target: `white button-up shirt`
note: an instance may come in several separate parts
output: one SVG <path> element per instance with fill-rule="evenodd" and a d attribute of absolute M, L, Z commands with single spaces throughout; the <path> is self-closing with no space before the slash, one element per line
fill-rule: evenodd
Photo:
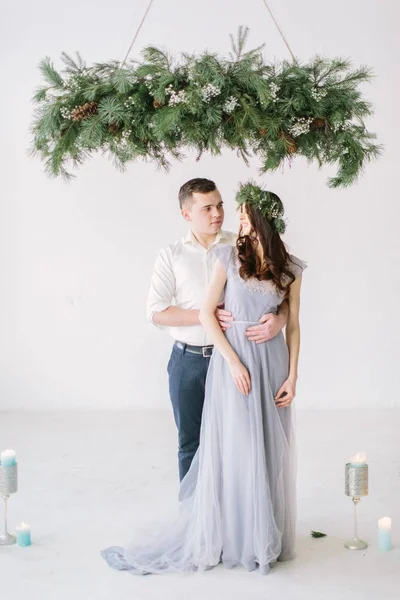
<path fill-rule="evenodd" d="M 226 244 L 234 246 L 237 239 L 237 234 L 230 232 L 221 231 L 211 246 L 207 249 L 200 245 L 190 230 L 187 236 L 161 250 L 154 266 L 147 304 L 147 316 L 154 324 L 153 317 L 154 312 L 160 312 L 172 305 L 185 309 L 200 309 L 206 294 L 215 260 L 213 250 L 216 246 Z M 199 325 L 168 328 L 173 339 L 192 345 L 203 346 L 212 344 L 203 327 Z"/>

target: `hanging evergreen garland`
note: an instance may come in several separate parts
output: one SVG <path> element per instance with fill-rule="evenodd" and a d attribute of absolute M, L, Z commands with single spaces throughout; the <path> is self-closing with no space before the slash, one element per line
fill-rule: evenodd
<path fill-rule="evenodd" d="M 261 53 L 262 47 L 245 52 L 244 48 L 248 33 L 248 28 L 240 28 L 237 39 L 231 37 L 233 50 L 228 61 L 208 52 L 198 56 L 184 54 L 178 63 L 160 49 L 148 47 L 142 51 L 143 60 L 122 67 L 117 61 L 87 67 L 78 54 L 76 61 L 64 53 L 62 57 L 65 67 L 62 76 L 55 70 L 49 58 L 43 59 L 40 68 L 47 85 L 36 92 L 34 99 L 36 106 L 33 130 L 32 153 L 44 160 L 48 175 L 70 177 L 69 167 L 81 164 L 96 152 L 108 153 L 114 158 L 116 166 L 122 168 L 129 162 L 141 158 L 154 161 L 167 170 L 170 157 L 182 159 L 183 149 L 195 150 L 199 158 L 204 151 L 218 156 L 224 148 L 233 149 L 247 162 L 252 155 L 262 160 L 262 172 L 274 170 L 293 157 L 302 156 L 320 165 L 337 164 L 337 175 L 327 182 L 332 187 L 347 186 L 353 184 L 368 161 L 377 156 L 381 149 L 375 142 L 376 136 L 366 130 L 363 119 L 372 113 L 371 105 L 362 98 L 359 85 L 372 79 L 370 71 L 364 67 L 353 70 L 348 60 L 315 58 L 308 64 L 300 65 L 296 61 L 267 64 Z"/>

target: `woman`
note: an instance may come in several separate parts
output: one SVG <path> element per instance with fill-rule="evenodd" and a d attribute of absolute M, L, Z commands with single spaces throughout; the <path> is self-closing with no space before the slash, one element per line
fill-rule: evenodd
<path fill-rule="evenodd" d="M 295 453 L 291 403 L 295 395 L 300 338 L 299 325 L 299 305 L 301 278 L 305 263 L 288 254 L 280 237 L 285 228 L 282 203 L 276 195 L 249 183 L 242 186 L 236 198 L 240 206 L 240 233 L 235 250 L 229 246 L 216 249 L 217 258 L 205 304 L 200 314 L 200 320 L 212 338 L 215 346 L 208 373 L 199 449 L 187 474 L 181 483 L 179 516 L 175 522 L 145 545 L 134 544 L 126 549 L 111 547 L 102 553 L 111 567 L 128 570 L 135 574 L 156 573 L 210 568 L 222 561 L 227 568 L 241 565 L 250 570 L 259 567 L 261 573 L 267 573 L 274 561 L 294 558 L 296 496 L 295 487 Z M 282 333 L 264 344 L 255 344 L 247 339 L 245 333 L 251 323 L 256 324 L 265 312 L 276 312 L 281 302 L 287 298 L 290 308 L 285 340 Z M 226 333 L 222 332 L 214 315 L 223 291 L 225 295 L 225 306 L 235 319 Z"/>

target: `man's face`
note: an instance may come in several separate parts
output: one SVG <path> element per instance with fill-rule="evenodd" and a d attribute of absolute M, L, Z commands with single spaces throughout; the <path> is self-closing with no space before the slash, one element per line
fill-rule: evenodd
<path fill-rule="evenodd" d="M 191 223 L 191 226 L 194 231 L 204 235 L 214 235 L 218 233 L 223 225 L 224 215 L 223 202 L 220 194 L 218 190 L 213 191 L 205 194 L 194 192 L 190 205 L 190 201 L 187 206 L 182 209 L 182 216 Z"/>

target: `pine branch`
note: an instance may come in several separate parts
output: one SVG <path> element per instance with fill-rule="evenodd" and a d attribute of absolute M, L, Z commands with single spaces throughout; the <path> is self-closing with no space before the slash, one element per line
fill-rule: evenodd
<path fill-rule="evenodd" d="M 63 62 L 64 62 L 68 69 L 70 71 L 74 73 L 78 73 L 82 71 L 82 70 L 86 68 L 86 66 L 79 52 L 76 52 L 76 57 L 77 57 L 76 61 L 70 56 L 66 53 L 62 51 L 61 58 Z"/>
<path fill-rule="evenodd" d="M 325 80 L 335 74 L 336 75 L 341 72 L 348 70 L 351 66 L 351 62 L 346 59 L 333 59 L 329 61 L 320 57 L 316 57 L 313 62 L 313 69 L 316 75 L 315 80 L 316 84 L 319 85 Z"/>
<path fill-rule="evenodd" d="M 91 70 L 95 76 L 99 77 L 99 78 L 112 76 L 115 71 L 120 68 L 120 62 L 114 60 L 107 63 L 94 63 L 94 64 Z"/>
<path fill-rule="evenodd" d="M 156 47 L 150 46 L 145 48 L 142 52 L 143 62 L 152 64 L 160 69 L 171 70 L 172 66 L 172 60 L 167 53 Z"/>
<path fill-rule="evenodd" d="M 233 53 L 236 61 L 240 60 L 242 56 L 248 38 L 249 32 L 249 28 L 244 26 L 240 26 L 237 33 L 236 40 L 231 34 L 230 36 Z"/>
<path fill-rule="evenodd" d="M 100 115 L 95 115 L 85 120 L 81 124 L 79 134 L 80 143 L 85 147 L 94 149 L 100 146 L 104 140 L 105 131 L 103 123 Z"/>
<path fill-rule="evenodd" d="M 41 71 L 42 75 L 45 80 L 49 85 L 54 87 L 54 88 L 62 90 L 64 87 L 64 83 L 62 78 L 54 68 L 53 64 L 50 59 L 51 58 L 47 57 L 41 61 L 39 65 L 39 70 Z"/>
<path fill-rule="evenodd" d="M 340 85 L 343 89 L 346 84 L 357 84 L 370 81 L 373 76 L 373 71 L 365 68 L 361 68 L 356 71 L 350 74 L 346 77 L 338 81 L 332 83 L 331 85 Z"/>
<path fill-rule="evenodd" d="M 132 74 L 129 70 L 125 69 L 117 69 L 112 75 L 110 79 L 112 85 L 117 92 L 121 94 L 126 94 L 132 89 L 133 81 Z"/>
<path fill-rule="evenodd" d="M 124 107 L 120 104 L 116 98 L 112 97 L 105 97 L 99 104 L 98 113 L 101 118 L 102 122 L 109 124 L 117 123 L 122 121 L 124 116 Z"/>
<path fill-rule="evenodd" d="M 32 99 L 33 101 L 38 103 L 42 102 L 46 100 L 46 96 L 47 88 L 39 88 L 35 93 Z"/>

